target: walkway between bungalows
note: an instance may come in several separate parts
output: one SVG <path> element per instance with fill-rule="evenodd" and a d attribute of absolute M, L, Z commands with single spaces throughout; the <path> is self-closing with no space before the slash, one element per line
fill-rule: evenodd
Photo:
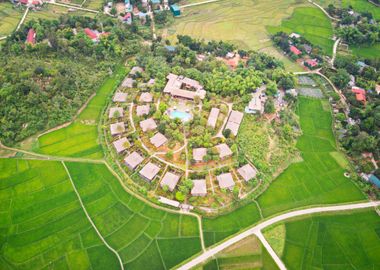
<path fill-rule="evenodd" d="M 372 201 L 374 202 L 357 203 L 353 204 L 339 205 L 333 206 L 317 207 L 306 209 L 298 210 L 286 213 L 269 219 L 237 235 L 218 245 L 217 245 L 179 267 L 178 270 L 185 270 L 190 269 L 195 267 L 201 263 L 211 258 L 223 250 L 237 243 L 247 237 L 252 235 L 256 235 L 262 242 L 264 246 L 272 257 L 278 266 L 280 270 L 285 270 L 286 268 L 284 264 L 263 236 L 261 231 L 266 228 L 276 223 L 296 217 L 313 214 L 320 213 L 335 212 L 378 207 L 380 205 L 380 201 Z"/>

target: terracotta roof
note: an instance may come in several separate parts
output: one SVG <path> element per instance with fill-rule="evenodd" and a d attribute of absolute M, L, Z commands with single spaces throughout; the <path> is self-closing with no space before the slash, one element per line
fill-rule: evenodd
<path fill-rule="evenodd" d="M 157 175 L 160 170 L 160 168 L 156 165 L 153 163 L 149 162 L 140 170 L 139 174 L 143 177 L 149 181 L 152 181 L 156 175 Z"/>
<path fill-rule="evenodd" d="M 92 30 L 88 28 L 85 28 L 84 31 L 87 36 L 91 39 L 93 40 L 98 38 L 98 35 Z"/>
<path fill-rule="evenodd" d="M 140 164 L 142 163 L 144 159 L 140 154 L 136 152 L 132 152 L 132 153 L 125 157 L 124 161 L 127 166 L 133 170 L 134 169 Z"/>
<path fill-rule="evenodd" d="M 296 55 L 300 55 L 302 53 L 297 47 L 293 46 L 291 46 L 290 49 L 290 51 Z"/>
<path fill-rule="evenodd" d="M 150 139 L 151 144 L 152 144 L 157 148 L 161 146 L 167 142 L 168 140 L 164 135 L 158 132 L 159 133 L 157 133 L 152 137 Z"/>
<path fill-rule="evenodd" d="M 235 183 L 234 181 L 231 173 L 225 173 L 217 176 L 217 180 L 221 189 L 230 189 L 232 190 L 235 185 Z"/>
<path fill-rule="evenodd" d="M 237 169 L 237 172 L 242 176 L 245 181 L 248 181 L 255 177 L 257 173 L 255 169 L 249 164 L 247 164 L 241 167 L 242 168 Z"/>
<path fill-rule="evenodd" d="M 357 87 L 352 87 L 352 92 L 356 94 L 356 100 L 362 102 L 366 103 L 366 91 L 364 89 Z"/>
<path fill-rule="evenodd" d="M 36 41 L 35 42 L 36 32 L 35 33 L 34 29 L 31 28 L 31 30 L 30 28 L 27 35 L 26 42 L 27 44 L 34 45 Z"/>
<path fill-rule="evenodd" d="M 162 187 L 167 186 L 170 191 L 173 191 L 177 184 L 180 178 L 181 177 L 173 173 L 169 172 L 167 172 L 162 179 L 160 185 Z"/>
<path fill-rule="evenodd" d="M 191 195 L 196 196 L 203 196 L 207 195 L 207 189 L 206 180 L 202 179 L 203 180 L 193 180 L 193 187 L 191 191 Z"/>

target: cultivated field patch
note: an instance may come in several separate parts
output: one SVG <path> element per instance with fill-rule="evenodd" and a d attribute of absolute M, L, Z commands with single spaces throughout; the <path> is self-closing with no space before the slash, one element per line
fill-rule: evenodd
<path fill-rule="evenodd" d="M 115 88 L 119 85 L 120 81 L 124 76 L 126 71 L 124 67 L 118 67 L 112 76 L 108 78 L 98 90 L 95 97 L 91 100 L 85 109 L 83 110 L 75 121 L 67 127 L 48 133 L 38 138 L 38 147 L 34 150 L 40 153 L 60 156 L 81 157 L 94 159 L 98 159 L 103 157 L 102 149 L 98 141 L 98 125 L 102 111 L 107 101 Z"/>
<path fill-rule="evenodd" d="M 376 20 L 380 20 L 380 8 L 372 4 L 367 0 L 342 0 L 342 7 L 348 8 L 350 5 L 355 11 L 360 12 L 371 12 Z"/>
<path fill-rule="evenodd" d="M 15 159 L 0 159 L 0 237 L 1 241 L 0 264 L 0 269 L 41 269 L 45 268 L 58 269 L 118 269 L 119 265 L 116 256 L 103 244 L 83 212 L 66 173 L 61 163 L 57 162 L 19 160 Z"/>
<path fill-rule="evenodd" d="M 337 213 L 325 215 L 321 214 L 310 217 L 285 222 L 286 233 L 284 254 L 281 257 L 288 269 L 308 269 L 312 268 L 319 269 L 379 269 L 380 265 L 380 257 L 378 256 L 380 249 L 380 239 L 379 235 L 380 227 L 380 219 L 376 212 L 371 209 L 357 212 L 345 213 Z M 267 240 L 272 244 L 271 238 Z"/>
<path fill-rule="evenodd" d="M 16 8 L 9 2 L 3 2 L 1 3 L 0 4 L 0 37 L 9 35 L 10 34 L 15 30 L 22 16 L 23 12 L 23 10 Z"/>

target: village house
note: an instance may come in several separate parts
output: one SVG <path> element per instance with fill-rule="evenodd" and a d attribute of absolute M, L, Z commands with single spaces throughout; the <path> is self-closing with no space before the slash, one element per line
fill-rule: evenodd
<path fill-rule="evenodd" d="M 112 107 L 111 109 L 110 107 L 109 115 L 109 119 L 123 117 L 124 113 L 123 108 L 119 107 Z"/>
<path fill-rule="evenodd" d="M 133 88 L 135 81 L 134 79 L 127 77 L 123 80 L 123 81 L 121 86 L 127 88 Z"/>
<path fill-rule="evenodd" d="M 233 153 L 229 146 L 225 143 L 221 143 L 223 144 L 220 144 L 216 146 L 215 146 L 219 154 L 220 159 L 224 159 L 229 157 L 233 155 Z"/>
<path fill-rule="evenodd" d="M 113 142 L 113 145 L 117 153 L 121 153 L 126 150 L 127 147 L 129 147 L 129 142 L 127 138 L 126 137 L 122 137 L 124 138 L 121 138 Z"/>
<path fill-rule="evenodd" d="M 29 29 L 26 40 L 26 44 L 32 45 L 32 46 L 36 44 L 36 31 L 35 33 L 34 29 L 30 28 L 32 29 Z"/>
<path fill-rule="evenodd" d="M 312 51 L 312 47 L 310 45 L 306 44 L 304 44 L 303 47 L 307 54 L 310 54 Z"/>
<path fill-rule="evenodd" d="M 154 145 L 157 149 L 158 148 L 165 144 L 168 140 L 164 135 L 159 132 L 154 135 L 154 136 L 150 138 L 150 143 Z"/>
<path fill-rule="evenodd" d="M 118 135 L 124 133 L 125 131 L 125 126 L 124 122 L 120 122 L 112 124 L 110 126 L 110 131 L 112 136 Z"/>
<path fill-rule="evenodd" d="M 292 33 L 288 36 L 291 38 L 299 39 L 301 36 L 301 35 L 296 33 Z"/>
<path fill-rule="evenodd" d="M 193 196 L 197 196 L 202 197 L 207 195 L 207 189 L 206 180 L 202 179 L 198 179 L 200 180 L 193 180 L 193 188 L 191 190 L 191 195 Z"/>
<path fill-rule="evenodd" d="M 150 103 L 153 101 L 153 97 L 151 93 L 147 92 L 142 92 L 144 93 L 141 93 L 139 100 L 139 102 Z"/>
<path fill-rule="evenodd" d="M 168 81 L 163 91 L 165 93 L 169 94 L 173 97 L 186 99 L 189 100 L 194 100 L 197 96 L 201 99 L 205 99 L 206 92 L 203 88 L 203 86 L 197 81 L 183 76 L 179 76 L 171 73 L 167 77 Z"/>
<path fill-rule="evenodd" d="M 317 67 L 318 67 L 319 64 L 317 59 L 306 59 L 308 60 L 304 61 L 304 65 L 309 68 L 312 69 L 313 69 Z"/>
<path fill-rule="evenodd" d="M 220 110 L 217 108 L 212 108 L 208 118 L 207 125 L 208 126 L 214 128 L 216 127 L 216 125 L 218 118 Z"/>
<path fill-rule="evenodd" d="M 144 159 L 140 154 L 135 151 L 125 157 L 124 162 L 126 166 L 132 170 L 134 170 L 138 165 L 142 163 Z"/>
<path fill-rule="evenodd" d="M 159 172 L 160 171 L 160 167 L 151 162 L 149 162 L 141 169 L 139 173 L 141 177 L 150 182 L 152 181 Z"/>
<path fill-rule="evenodd" d="M 147 105 L 140 105 L 136 107 L 136 112 L 137 116 L 142 117 L 140 116 L 148 115 L 150 111 L 150 106 L 149 104 Z"/>
<path fill-rule="evenodd" d="M 117 92 L 116 92 L 113 98 L 113 102 L 125 103 L 127 100 L 128 93 L 127 95 L 127 93 Z"/>
<path fill-rule="evenodd" d="M 130 25 L 132 24 L 132 14 L 129 12 L 128 12 L 122 17 L 122 21 L 127 24 Z"/>
<path fill-rule="evenodd" d="M 233 190 L 234 186 L 235 186 L 235 182 L 234 181 L 231 173 L 226 173 L 219 175 L 216 177 L 220 188 L 222 189 L 226 189 Z"/>
<path fill-rule="evenodd" d="M 172 192 L 175 188 L 180 178 L 181 177 L 171 172 L 167 172 L 162 179 L 160 185 L 163 189 L 165 185 L 166 186 L 167 186 L 169 190 L 170 191 Z"/>
<path fill-rule="evenodd" d="M 249 164 L 247 164 L 237 169 L 237 171 L 246 182 L 247 182 L 252 179 L 256 177 L 257 171 Z"/>
<path fill-rule="evenodd" d="M 226 130 L 227 129 L 231 130 L 231 133 L 235 136 L 237 136 L 240 125 L 242 121 L 244 115 L 242 112 L 236 111 L 232 110 L 234 111 L 231 111 L 229 118 L 226 125 L 224 129 Z"/>
<path fill-rule="evenodd" d="M 143 73 L 144 69 L 143 71 L 143 68 L 136 66 L 134 66 L 129 73 L 129 75 L 132 75 L 133 76 L 137 74 L 138 73 Z"/>
<path fill-rule="evenodd" d="M 193 159 L 197 162 L 202 162 L 205 160 L 203 160 L 204 158 L 207 154 L 207 149 L 205 148 L 194 148 L 193 151 Z"/>
<path fill-rule="evenodd" d="M 298 56 L 302 54 L 302 53 L 298 48 L 293 45 L 291 47 L 290 45 L 290 50 L 294 55 Z"/>
<path fill-rule="evenodd" d="M 93 42 L 97 42 L 99 41 L 101 37 L 106 36 L 110 35 L 108 34 L 110 33 L 106 32 L 101 33 L 96 30 L 91 30 L 90 28 L 86 28 L 85 27 L 84 32 L 88 38 L 90 38 Z"/>
<path fill-rule="evenodd" d="M 165 197 L 159 196 L 158 201 L 161 203 L 174 207 L 179 208 L 180 206 L 180 202 L 166 198 Z"/>
<path fill-rule="evenodd" d="M 352 91 L 355 95 L 356 96 L 356 100 L 363 103 L 364 105 L 366 102 L 366 91 L 364 89 L 354 86 L 353 88 L 352 86 Z"/>
<path fill-rule="evenodd" d="M 140 122 L 140 126 L 143 132 L 144 132 L 156 129 L 157 127 L 157 126 L 154 120 L 152 119 L 154 118 L 151 118 L 144 120 Z"/>

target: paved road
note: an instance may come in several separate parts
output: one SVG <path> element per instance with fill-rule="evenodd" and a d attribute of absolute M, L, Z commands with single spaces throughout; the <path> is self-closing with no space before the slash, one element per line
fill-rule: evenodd
<path fill-rule="evenodd" d="M 380 206 L 380 201 L 373 202 L 369 202 L 333 206 L 317 207 L 289 212 L 272 218 L 261 223 L 243 232 L 212 248 L 178 268 L 180 270 L 185 270 L 190 269 L 207 260 L 226 248 L 238 242 L 247 237 L 252 235 L 256 235 L 262 240 L 264 245 L 275 261 L 281 270 L 286 268 L 281 260 L 269 245 L 265 239 L 262 235 L 261 231 L 265 228 L 276 223 L 289 219 L 300 216 L 318 213 L 330 212 L 345 211 L 375 207 Z"/>

